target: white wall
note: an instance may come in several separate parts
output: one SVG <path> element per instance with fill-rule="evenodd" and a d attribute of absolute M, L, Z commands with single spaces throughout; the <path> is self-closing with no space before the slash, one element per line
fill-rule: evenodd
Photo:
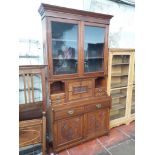
<path fill-rule="evenodd" d="M 107 0 L 39 0 L 28 0 L 26 1 L 21 1 L 20 7 L 18 8 L 20 13 L 19 14 L 19 22 L 18 26 L 19 34 L 19 39 L 30 39 L 39 41 L 41 45 L 42 43 L 42 29 L 41 18 L 38 12 L 38 9 L 41 3 L 45 3 L 53 5 L 61 6 L 66 7 L 77 9 L 90 11 L 102 13 L 106 14 L 110 14 L 114 16 L 111 20 L 110 26 L 109 41 L 109 47 L 112 48 L 112 47 L 117 48 L 134 48 L 135 46 L 134 41 L 135 43 L 134 34 L 134 18 L 135 8 L 131 6 L 120 4 Z M 42 56 L 42 47 L 40 50 L 41 54 L 37 54 Z M 42 59 L 39 64 L 42 64 Z M 32 60 L 31 63 L 33 62 Z"/>
<path fill-rule="evenodd" d="M 135 46 L 134 31 L 135 33 L 134 26 L 134 20 L 135 8 L 131 6 L 117 3 L 107 0 L 84 0 L 84 10 L 88 10 L 91 11 L 96 12 L 113 15 L 114 16 L 111 20 L 110 24 L 109 37 L 109 47 L 122 48 L 134 48 Z"/>

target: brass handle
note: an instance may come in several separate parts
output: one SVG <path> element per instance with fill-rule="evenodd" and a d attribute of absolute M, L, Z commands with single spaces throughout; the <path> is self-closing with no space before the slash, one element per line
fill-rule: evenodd
<path fill-rule="evenodd" d="M 69 110 L 67 113 L 70 115 L 72 115 L 74 112 L 74 110 Z"/>
<path fill-rule="evenodd" d="M 99 108 L 97 109 L 101 108 L 101 104 L 96 104 L 96 108 Z"/>

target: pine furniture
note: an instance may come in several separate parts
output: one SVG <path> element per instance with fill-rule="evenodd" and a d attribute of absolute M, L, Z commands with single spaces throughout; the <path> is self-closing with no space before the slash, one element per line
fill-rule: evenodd
<path fill-rule="evenodd" d="M 123 124 L 128 124 L 135 119 L 135 103 L 134 99 L 135 93 L 135 89 L 134 70 L 135 63 L 134 58 L 134 49 L 122 49 L 113 48 L 109 49 L 109 55 L 108 80 L 108 85 L 107 90 L 108 88 L 108 94 L 111 95 L 112 99 L 112 107 L 110 113 L 110 126 L 111 128 Z"/>
<path fill-rule="evenodd" d="M 109 133 L 109 113 L 111 105 L 111 97 L 107 93 L 108 60 L 108 40 L 109 24 L 112 17 L 111 15 L 102 14 L 72 9 L 45 4 L 41 4 L 39 11 L 42 20 L 43 34 L 44 62 L 48 67 L 48 90 L 49 102 L 48 133 L 53 144 L 53 148 L 55 152 L 65 149 L 83 142 Z"/>

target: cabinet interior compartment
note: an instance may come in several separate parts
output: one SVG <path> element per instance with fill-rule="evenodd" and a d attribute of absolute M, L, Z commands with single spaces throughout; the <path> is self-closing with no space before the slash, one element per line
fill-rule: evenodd
<path fill-rule="evenodd" d="M 106 85 L 105 86 L 106 82 L 104 77 L 97 77 L 99 78 L 95 79 L 95 88 L 105 87 Z"/>
<path fill-rule="evenodd" d="M 127 64 L 128 65 L 129 64 L 130 56 L 128 55 L 114 55 L 113 58 L 112 62 L 112 66 L 117 65 L 122 65 L 125 64 L 123 65 Z"/>
<path fill-rule="evenodd" d="M 110 114 L 110 119 L 112 120 L 120 118 L 125 116 L 126 102 L 127 92 L 127 88 L 123 88 L 125 89 L 120 89 L 112 90 L 111 92 L 112 102 L 112 106 Z"/>
<path fill-rule="evenodd" d="M 50 94 L 54 94 L 65 93 L 65 83 L 61 81 L 57 81 L 50 84 Z"/>
<path fill-rule="evenodd" d="M 111 84 L 111 88 L 113 88 L 126 87 L 128 84 L 128 77 L 126 76 L 118 77 L 120 76 L 116 77 L 118 76 L 114 77 L 112 77 L 111 80 L 112 81 Z"/>
<path fill-rule="evenodd" d="M 128 78 L 129 66 L 129 55 L 114 55 L 112 61 L 112 65 L 111 80 L 111 88 L 116 88 L 123 87 L 127 86 L 128 82 Z"/>

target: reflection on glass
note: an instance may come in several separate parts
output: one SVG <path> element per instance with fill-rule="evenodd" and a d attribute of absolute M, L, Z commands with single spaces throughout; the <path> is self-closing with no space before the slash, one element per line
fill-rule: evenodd
<path fill-rule="evenodd" d="M 78 28 L 77 24 L 64 23 L 60 22 L 53 22 L 51 23 L 52 33 L 52 48 L 53 66 L 53 74 L 57 75 L 58 74 L 70 74 L 77 73 L 77 61 L 78 57 L 77 46 Z"/>
<path fill-rule="evenodd" d="M 104 50 L 103 52 L 104 44 L 104 39 L 105 29 L 100 27 L 90 26 L 85 26 L 84 31 L 84 68 L 85 72 L 90 72 L 103 71 L 103 66 L 104 58 L 103 60 L 104 54 Z"/>
<path fill-rule="evenodd" d="M 42 87 L 41 76 L 40 74 L 36 74 L 32 76 L 27 76 L 23 77 L 22 75 L 20 76 L 19 77 L 19 104 L 25 104 L 25 102 L 30 103 L 42 101 Z M 24 85 L 24 81 L 25 83 L 25 88 Z M 29 86 L 28 84 L 29 82 Z"/>

